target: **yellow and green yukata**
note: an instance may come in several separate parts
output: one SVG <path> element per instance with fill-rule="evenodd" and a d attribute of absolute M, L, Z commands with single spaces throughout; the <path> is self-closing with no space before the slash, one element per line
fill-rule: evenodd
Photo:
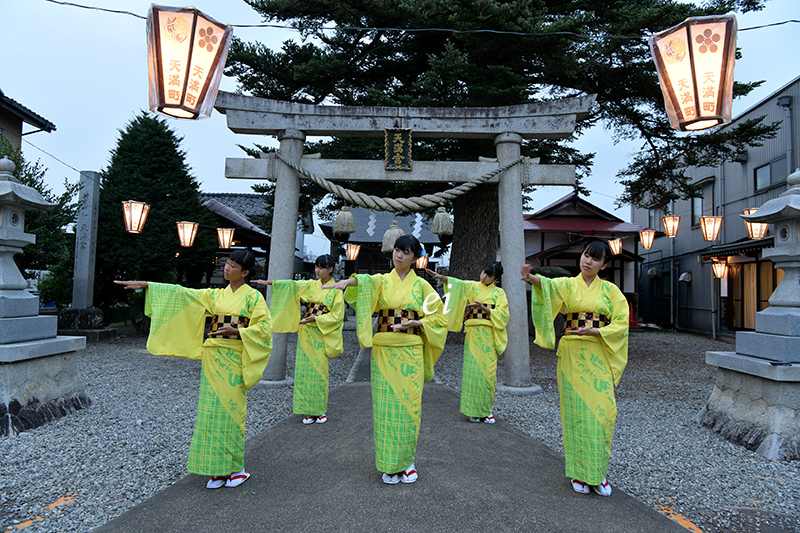
<path fill-rule="evenodd" d="M 298 332 L 294 377 L 293 413 L 317 416 L 327 413 L 329 385 L 329 359 L 343 352 L 342 332 L 344 315 L 344 299 L 341 291 L 336 289 L 321 289 L 322 283 L 318 280 L 275 280 L 272 285 L 271 302 L 275 332 Z M 300 325 L 301 315 L 301 302 L 323 306 L 328 311 L 317 315 L 315 321 Z"/>
<path fill-rule="evenodd" d="M 413 464 L 420 428 L 423 381 L 432 381 L 434 366 L 444 348 L 447 332 L 441 299 L 428 282 L 418 277 L 412 268 L 402 281 L 394 269 L 388 274 L 357 274 L 358 286 L 346 288 L 345 299 L 356 311 L 357 335 L 362 348 L 371 347 L 371 380 L 373 411 L 373 425 L 376 467 L 381 472 L 393 474 L 403 471 Z M 422 325 L 420 335 L 396 331 L 372 332 L 372 314 L 382 310 L 405 310 L 417 312 Z"/>
<path fill-rule="evenodd" d="M 559 312 L 604 314 L 610 322 L 599 328 L 600 336 L 568 335 L 561 337 L 558 348 L 557 380 L 559 388 L 562 431 L 567 477 L 579 480 L 591 485 L 600 485 L 607 473 L 613 434 L 617 412 L 614 389 L 619 383 L 628 359 L 629 308 L 627 300 L 617 286 L 598 277 L 588 287 L 581 274 L 572 278 L 549 279 L 539 276 L 541 287 L 533 286 L 531 298 L 532 319 L 536 330 L 535 344 L 552 350 L 555 342 L 554 319 Z"/>
<path fill-rule="evenodd" d="M 270 312 L 261 293 L 245 284 L 233 292 L 229 286 L 223 289 L 190 289 L 175 285 L 150 282 L 146 293 L 145 312 L 152 320 L 146 349 L 153 354 L 201 360 L 201 380 L 195 426 L 188 459 L 188 472 L 201 475 L 224 476 L 243 470 L 246 411 L 246 391 L 260 380 L 268 362 L 272 346 L 272 324 Z M 239 339 L 210 337 L 203 342 L 206 317 L 214 315 L 240 317 L 248 321 L 248 326 L 239 328 Z"/>
<path fill-rule="evenodd" d="M 503 353 L 508 343 L 506 328 L 509 320 L 509 310 L 505 292 L 493 284 L 487 286 L 478 281 L 463 281 L 449 276 L 445 289 L 447 305 L 448 330 L 459 332 L 464 327 L 465 333 L 460 410 L 466 416 L 476 418 L 485 418 L 492 414 L 497 381 L 497 360 L 499 355 Z M 479 301 L 491 309 L 488 319 L 482 311 L 474 313 L 466 306 Z"/>

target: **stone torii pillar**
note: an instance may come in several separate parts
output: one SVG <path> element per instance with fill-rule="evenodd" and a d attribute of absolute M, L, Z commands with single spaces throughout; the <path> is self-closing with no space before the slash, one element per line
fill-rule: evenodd
<path fill-rule="evenodd" d="M 594 95 L 542 103 L 490 108 L 420 108 L 333 106 L 314 106 L 245 96 L 220 91 L 215 108 L 226 116 L 229 129 L 236 133 L 278 136 L 281 143 L 281 155 L 311 173 L 329 180 L 367 180 L 445 182 L 468 182 L 517 159 L 524 139 L 562 139 L 573 135 L 576 121 L 586 117 L 594 100 Z M 573 185 L 575 177 L 575 166 L 531 164 L 524 177 L 519 164 L 489 181 L 499 183 L 501 259 L 508 268 L 502 281 L 508 297 L 511 316 L 508 347 L 505 352 L 506 368 L 506 392 L 536 392 L 540 387 L 530 385 L 530 374 L 526 290 L 515 269 L 525 261 L 522 203 L 522 187 L 526 185 Z M 382 137 L 386 128 L 411 128 L 414 138 L 460 138 L 493 139 L 497 147 L 498 162 L 451 162 L 415 161 L 411 172 L 386 171 L 384 161 L 326 160 L 301 157 L 304 136 L 363 136 Z M 270 255 L 270 277 L 292 279 L 289 261 L 293 259 L 299 190 L 296 172 L 280 162 L 248 158 L 227 158 L 225 177 L 276 181 L 275 207 Z M 285 382 L 286 342 L 276 334 L 271 359 L 264 378 L 270 382 Z"/>

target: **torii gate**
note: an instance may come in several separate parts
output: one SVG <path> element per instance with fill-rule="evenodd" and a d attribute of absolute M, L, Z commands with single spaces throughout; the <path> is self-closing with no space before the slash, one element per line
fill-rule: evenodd
<path fill-rule="evenodd" d="M 281 157 L 313 174 L 331 180 L 348 180 L 450 182 L 469 182 L 520 158 L 522 139 L 561 139 L 569 137 L 574 131 L 576 121 L 586 117 L 595 99 L 592 95 L 547 102 L 504 107 L 438 108 L 322 106 L 286 102 L 219 92 L 215 108 L 226 115 L 228 128 L 235 133 L 278 136 Z M 508 346 L 505 352 L 505 389 L 520 392 L 540 388 L 530 382 L 529 346 L 527 316 L 526 288 L 516 269 L 525 262 L 522 201 L 522 186 L 527 185 L 574 185 L 576 169 L 571 165 L 539 165 L 537 159 L 523 174 L 521 165 L 512 166 L 490 181 L 498 182 L 501 259 L 506 269 L 502 282 L 509 302 Z M 464 138 L 493 139 L 497 149 L 497 161 L 459 162 L 415 161 L 412 171 L 386 171 L 384 161 L 352 160 L 330 160 L 302 158 L 305 136 L 384 136 L 384 129 L 412 128 L 414 138 Z M 246 158 L 226 158 L 225 177 L 264 180 L 275 178 L 276 185 L 269 267 L 270 278 L 292 279 L 300 187 L 298 173 L 287 165 L 273 160 Z M 275 334 L 272 355 L 264 376 L 266 382 L 283 382 L 286 378 L 286 353 L 288 334 Z"/>

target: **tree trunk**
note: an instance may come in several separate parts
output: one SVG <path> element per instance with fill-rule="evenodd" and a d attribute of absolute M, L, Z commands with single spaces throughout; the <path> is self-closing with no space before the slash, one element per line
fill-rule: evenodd
<path fill-rule="evenodd" d="M 498 188 L 494 183 L 480 186 L 453 200 L 454 212 L 454 227 L 449 274 L 459 279 L 468 280 L 477 280 L 483 268 L 490 262 L 496 260 L 499 246 L 499 227 Z"/>

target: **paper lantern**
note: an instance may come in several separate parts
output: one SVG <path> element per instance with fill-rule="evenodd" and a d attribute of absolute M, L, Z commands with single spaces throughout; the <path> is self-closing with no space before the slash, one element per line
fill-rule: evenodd
<path fill-rule="evenodd" d="M 714 277 L 718 279 L 724 278 L 726 276 L 727 268 L 727 264 L 720 262 L 712 262 L 712 269 Z"/>
<path fill-rule="evenodd" d="M 361 246 L 356 244 L 347 244 L 346 251 L 346 256 L 348 260 L 354 261 L 358 258 L 360 251 Z"/>
<path fill-rule="evenodd" d="M 680 216 L 674 215 L 669 215 L 662 217 L 662 222 L 666 235 L 670 238 L 676 237 L 678 230 L 680 222 Z"/>
<path fill-rule="evenodd" d="M 182 247 L 192 247 L 198 227 L 198 223 L 194 222 L 183 221 L 177 222 L 177 226 L 180 242 Z"/>
<path fill-rule="evenodd" d="M 429 258 L 425 250 L 423 248 L 422 253 L 423 255 L 418 258 L 415 263 L 416 263 L 416 267 L 419 269 L 426 269 L 429 261 Z"/>
<path fill-rule="evenodd" d="M 731 108 L 734 64 L 735 60 L 737 23 L 734 15 L 691 17 L 678 25 L 648 37 L 672 129 L 699 130 L 731 122 Z"/>
<path fill-rule="evenodd" d="M 655 235 L 655 230 L 651 229 L 646 229 L 639 232 L 641 242 L 644 249 L 651 249 L 652 247 Z"/>
<path fill-rule="evenodd" d="M 122 201 L 126 231 L 136 234 L 140 234 L 146 221 L 150 206 L 149 204 L 132 200 Z"/>
<path fill-rule="evenodd" d="M 752 239 L 761 239 L 765 237 L 768 229 L 769 225 L 768 223 L 762 223 L 750 222 L 745 219 L 745 223 L 749 238 Z M 759 210 L 756 208 L 751 208 L 743 210 L 743 215 L 750 215 L 754 214 Z"/>
<path fill-rule="evenodd" d="M 209 117 L 212 111 L 225 65 L 233 27 L 215 21 L 195 8 L 181 8 L 151 5 L 147 19 L 147 27 L 150 103 L 151 111 L 179 118 L 196 119 Z"/>
<path fill-rule="evenodd" d="M 233 241 L 233 236 L 235 228 L 217 228 L 218 235 L 219 247 L 223 249 L 227 249 L 231 248 Z"/>
<path fill-rule="evenodd" d="M 608 244 L 611 250 L 614 255 L 618 255 L 621 253 L 622 247 L 622 243 L 621 239 L 620 240 L 619 238 L 608 241 Z"/>
<path fill-rule="evenodd" d="M 723 218 L 722 216 L 700 216 L 700 224 L 704 239 L 704 240 L 709 241 L 717 240 L 720 231 Z"/>

